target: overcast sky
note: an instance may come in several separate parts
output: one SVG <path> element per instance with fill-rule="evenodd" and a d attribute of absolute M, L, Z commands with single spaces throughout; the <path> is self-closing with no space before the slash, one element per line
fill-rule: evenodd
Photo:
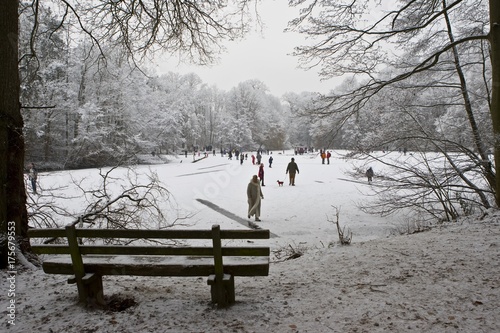
<path fill-rule="evenodd" d="M 228 51 L 221 55 L 219 63 L 210 67 L 203 67 L 191 65 L 179 64 L 179 58 L 163 58 L 159 60 L 158 72 L 162 74 L 170 71 L 182 74 L 193 72 L 199 75 L 203 82 L 216 85 L 219 89 L 228 90 L 247 80 L 258 79 L 265 84 L 273 95 L 281 96 L 286 92 L 294 92 L 299 93 L 305 91 L 327 92 L 339 84 L 332 81 L 321 82 L 315 70 L 305 71 L 298 68 L 298 59 L 290 55 L 294 46 L 302 45 L 303 37 L 297 34 L 283 33 L 289 21 L 297 16 L 297 10 L 288 8 L 287 1 L 282 0 L 272 1 L 267 0 L 259 3 L 259 13 L 265 25 L 263 32 L 252 31 L 243 41 L 230 43 L 226 46 Z"/>

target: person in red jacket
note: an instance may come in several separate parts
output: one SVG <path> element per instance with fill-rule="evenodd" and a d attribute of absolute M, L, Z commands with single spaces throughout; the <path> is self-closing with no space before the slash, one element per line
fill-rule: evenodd
<path fill-rule="evenodd" d="M 261 182 L 261 186 L 265 186 L 264 183 L 264 165 L 262 162 L 259 167 L 258 176 Z"/>

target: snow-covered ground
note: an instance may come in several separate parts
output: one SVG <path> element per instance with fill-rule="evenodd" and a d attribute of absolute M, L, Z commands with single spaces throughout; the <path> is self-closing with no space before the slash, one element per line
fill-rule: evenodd
<path fill-rule="evenodd" d="M 123 311 L 107 311 L 85 308 L 77 304 L 76 286 L 66 284 L 66 276 L 45 275 L 41 269 L 27 269 L 18 264 L 14 298 L 8 297 L 9 282 L 7 272 L 1 271 L 2 287 L 0 302 L 4 314 L 0 329 L 15 332 L 386 332 L 500 332 L 499 290 L 500 254 L 500 213 L 492 210 L 484 219 L 470 218 L 412 235 L 394 235 L 407 221 L 405 216 L 381 217 L 368 215 L 357 209 L 357 203 L 368 199 L 369 186 L 364 177 L 349 179 L 344 172 L 353 170 L 354 165 L 335 154 L 329 165 L 322 165 L 318 155 L 294 156 L 301 172 L 296 178 L 296 187 L 288 186 L 285 170 L 292 154 L 273 152 L 274 161 L 271 169 L 267 162 L 270 155 L 264 155 L 265 183 L 260 226 L 277 235 L 268 241 L 274 254 L 268 277 L 236 278 L 236 304 L 227 309 L 219 310 L 210 303 L 210 293 L 205 278 L 104 277 L 104 290 L 107 298 L 135 304 Z M 178 217 L 193 215 L 182 222 L 185 227 L 201 229 L 216 223 L 227 229 L 246 228 L 241 222 L 247 220 L 246 187 L 252 175 L 257 173 L 257 166 L 252 165 L 250 157 L 243 164 L 217 155 L 192 163 L 193 157 L 171 157 L 169 163 L 136 167 L 145 172 L 154 171 L 171 193 Z M 36 199 L 43 201 L 50 188 L 62 192 L 57 196 L 69 198 L 78 194 L 71 179 L 95 180 L 99 171 L 90 169 L 67 172 L 42 173 L 40 177 L 41 195 Z M 338 245 L 335 210 L 332 206 L 338 208 L 340 224 L 353 232 L 352 245 L 344 246 Z M 15 326 L 8 325 L 7 304 L 12 299 L 16 300 Z M 74 198 L 65 205 L 76 213 L 84 206 L 80 198 Z M 287 260 L 290 253 L 303 253 L 299 258 Z M 284 187 L 278 187 L 277 180 L 285 181 Z"/>

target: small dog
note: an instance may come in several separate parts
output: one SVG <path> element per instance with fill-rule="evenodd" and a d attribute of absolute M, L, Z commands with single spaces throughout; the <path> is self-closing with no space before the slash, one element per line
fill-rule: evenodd
<path fill-rule="evenodd" d="M 285 182 L 278 180 L 277 182 L 279 186 L 283 186 L 283 183 Z"/>

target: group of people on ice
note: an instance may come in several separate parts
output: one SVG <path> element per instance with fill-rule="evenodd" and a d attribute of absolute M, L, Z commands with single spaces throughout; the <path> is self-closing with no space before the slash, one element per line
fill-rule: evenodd
<path fill-rule="evenodd" d="M 331 155 L 330 151 L 320 150 L 320 155 L 322 160 L 322 164 L 325 164 L 325 159 L 327 162 L 327 164 L 330 164 L 330 159 Z"/>

